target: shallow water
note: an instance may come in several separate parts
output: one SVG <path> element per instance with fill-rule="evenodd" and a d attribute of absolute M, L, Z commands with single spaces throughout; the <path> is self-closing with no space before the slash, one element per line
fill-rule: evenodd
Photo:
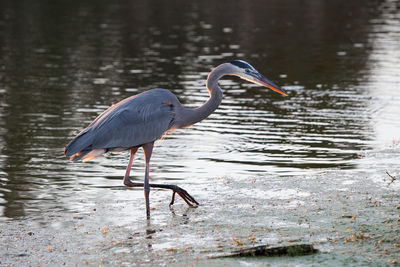
<path fill-rule="evenodd" d="M 316 1 L 283 3 L 279 1 L 239 1 L 232 3 L 205 1 L 198 2 L 124 1 L 118 3 L 81 1 L 77 2 L 24 2 L 2 1 L 0 9 L 0 219 L 4 223 L 29 220 L 34 225 L 71 229 L 63 216 L 87 213 L 97 206 L 105 208 L 95 220 L 101 229 L 105 224 L 121 227 L 132 223 L 132 232 L 141 232 L 144 214 L 143 194 L 141 190 L 128 190 L 121 185 L 128 158 L 127 152 L 105 156 L 84 164 L 71 164 L 63 155 L 63 148 L 74 136 L 108 106 L 124 98 L 148 89 L 159 87 L 170 89 L 186 106 L 195 107 L 206 101 L 205 78 L 214 66 L 233 59 L 245 59 L 267 77 L 289 91 L 289 98 L 234 78 L 223 79 L 220 84 L 224 91 L 223 103 L 210 117 L 188 129 L 177 131 L 157 143 L 152 159 L 151 176 L 153 181 L 179 184 L 193 194 L 203 205 L 215 207 L 214 213 L 206 207 L 188 211 L 177 223 L 167 208 L 169 192 L 151 193 L 153 224 L 164 230 L 165 236 L 152 244 L 158 252 L 174 246 L 174 233 L 165 230 L 169 224 L 191 224 L 191 219 L 202 221 L 199 229 L 218 228 L 228 236 L 230 231 L 239 231 L 250 215 L 253 223 L 265 224 L 260 212 L 252 214 L 247 198 L 258 196 L 257 205 L 277 200 L 279 205 L 286 202 L 292 205 L 309 204 L 311 194 L 327 183 L 338 191 L 351 192 L 359 181 L 346 178 L 342 190 L 340 185 L 341 177 L 351 177 L 375 165 L 381 155 L 389 156 L 379 168 L 380 174 L 366 174 L 378 194 L 388 191 L 395 200 L 400 196 L 392 191 L 397 182 L 389 187 L 379 179 L 386 168 L 395 176 L 400 169 L 397 158 L 400 135 L 400 22 L 399 3 L 388 1 Z M 134 162 L 133 176 L 139 180 L 143 180 L 144 166 L 143 157 L 139 152 Z M 232 200 L 243 201 L 238 207 L 247 211 L 227 224 L 221 222 L 231 219 Z M 279 214 L 267 216 L 275 226 L 285 224 Z M 307 190 L 302 191 L 301 181 L 309 179 L 315 182 Z M 192 247 L 194 241 L 189 237 L 178 241 Z M 254 192 L 251 181 L 259 181 L 259 188 Z M 209 217 L 220 211 L 220 221 Z M 289 211 L 289 207 L 281 207 L 284 215 Z M 266 237 L 261 242 L 275 243 Z M 179 215 L 185 207 L 178 204 Z M 338 183 L 323 181 L 326 177 Z"/>

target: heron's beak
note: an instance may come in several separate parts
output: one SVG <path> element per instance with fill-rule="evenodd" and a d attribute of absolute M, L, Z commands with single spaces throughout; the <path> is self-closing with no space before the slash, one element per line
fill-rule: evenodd
<path fill-rule="evenodd" d="M 258 73 L 250 76 L 253 79 L 249 80 L 254 83 L 268 88 L 283 95 L 288 96 L 287 92 L 272 82 L 262 75 Z"/>
<path fill-rule="evenodd" d="M 259 73 L 257 72 L 253 73 L 244 75 L 233 74 L 245 80 L 258 85 L 266 87 L 285 96 L 288 96 L 287 92 L 265 77 Z"/>

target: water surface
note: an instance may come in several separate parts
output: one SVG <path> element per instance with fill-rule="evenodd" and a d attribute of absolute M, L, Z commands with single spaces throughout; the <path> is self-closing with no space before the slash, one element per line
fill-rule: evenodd
<path fill-rule="evenodd" d="M 196 188 L 213 188 L 215 180 L 242 181 L 261 180 L 267 187 L 262 190 L 263 194 L 291 199 L 291 191 L 279 191 L 284 187 L 291 188 L 291 182 L 330 171 L 358 171 L 369 164 L 361 163 L 365 154 L 385 148 L 397 148 L 400 136 L 400 42 L 399 5 L 394 1 L 293 1 L 285 3 L 281 1 L 207 1 L 195 2 L 181 1 L 153 1 L 81 1 L 77 2 L 63 1 L 1 1 L 0 6 L 0 220 L 28 219 L 47 225 L 49 221 L 41 219 L 44 212 L 64 213 L 85 211 L 95 203 L 122 203 L 134 206 L 125 221 L 144 216 L 142 191 L 122 188 L 122 179 L 128 159 L 128 153 L 107 155 L 85 164 L 71 164 L 63 155 L 63 148 L 76 134 L 111 104 L 134 94 L 157 87 L 170 89 L 188 107 L 200 106 L 208 97 L 204 84 L 208 73 L 214 66 L 233 59 L 245 59 L 267 77 L 287 90 L 290 96 L 285 97 L 235 78 L 225 78 L 219 83 L 225 92 L 222 104 L 210 117 L 188 129 L 178 131 L 157 142 L 152 159 L 151 174 L 152 181 L 176 183 L 192 192 L 204 203 L 210 193 Z M 139 180 L 143 179 L 144 167 L 143 156 L 139 153 L 134 162 L 133 176 Z M 122 224 L 121 217 L 105 214 L 103 218 L 115 224 Z M 152 193 L 152 202 L 166 201 L 164 193 Z M 274 188 L 276 178 L 287 182 Z M 393 171 L 398 172 L 398 163 L 393 160 Z M 249 196 L 243 188 L 242 197 Z"/>

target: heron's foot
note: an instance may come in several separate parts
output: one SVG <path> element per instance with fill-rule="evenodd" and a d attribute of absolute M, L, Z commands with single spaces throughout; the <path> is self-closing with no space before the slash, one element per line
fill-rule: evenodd
<path fill-rule="evenodd" d="M 175 199 L 175 195 L 176 193 L 191 207 L 198 206 L 199 204 L 187 191 L 175 185 L 174 185 L 169 189 L 173 190 L 172 198 L 170 204 L 169 204 L 170 206 L 174 204 Z"/>
<path fill-rule="evenodd" d="M 145 185 L 141 183 L 139 184 L 140 183 L 135 183 L 130 180 L 129 178 L 125 178 L 123 181 L 124 185 L 128 187 L 136 187 L 140 186 L 141 187 Z"/>
<path fill-rule="evenodd" d="M 190 207 L 198 206 L 199 204 L 187 191 L 180 187 L 175 185 L 165 184 L 154 184 L 150 183 L 149 186 L 153 188 L 158 188 L 169 189 L 173 191 L 172 197 L 171 201 L 169 205 L 173 205 L 175 200 L 175 196 L 176 192 Z M 143 183 L 132 182 L 129 178 L 124 178 L 123 182 L 125 186 L 130 187 L 144 187 Z"/>

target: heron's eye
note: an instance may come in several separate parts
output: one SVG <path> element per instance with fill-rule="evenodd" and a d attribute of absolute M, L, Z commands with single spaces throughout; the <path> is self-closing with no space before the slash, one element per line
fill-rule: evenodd
<path fill-rule="evenodd" d="M 246 74 L 247 73 L 250 73 L 251 72 L 250 69 L 245 69 Z"/>

